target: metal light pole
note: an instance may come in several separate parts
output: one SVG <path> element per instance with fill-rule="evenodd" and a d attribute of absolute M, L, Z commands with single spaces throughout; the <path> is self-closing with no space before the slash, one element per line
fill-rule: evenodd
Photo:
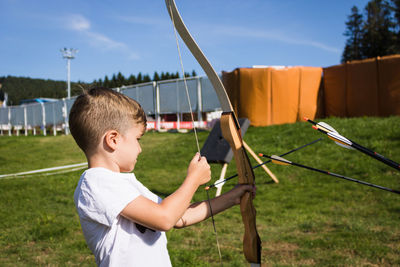
<path fill-rule="evenodd" d="M 68 98 L 67 96 L 68 100 L 71 96 L 70 75 L 70 60 L 75 58 L 75 54 L 79 51 L 76 49 L 68 48 L 70 49 L 65 48 L 60 50 L 63 56 L 63 58 L 67 59 L 67 92 Z"/>

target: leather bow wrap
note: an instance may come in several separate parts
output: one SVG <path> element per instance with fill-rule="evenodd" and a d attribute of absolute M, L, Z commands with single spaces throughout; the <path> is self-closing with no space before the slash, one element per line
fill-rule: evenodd
<path fill-rule="evenodd" d="M 254 184 L 254 174 L 248 157 L 244 148 L 239 124 L 225 89 L 219 77 L 187 29 L 178 11 L 174 0 L 165 0 L 168 11 L 175 28 L 189 49 L 203 69 L 208 77 L 216 92 L 223 111 L 221 118 L 221 129 L 224 137 L 230 145 L 233 151 L 238 173 L 238 180 L 239 184 Z M 241 198 L 240 208 L 245 229 L 243 241 L 243 248 L 244 254 L 248 262 L 257 265 L 261 264 L 261 241 L 258 234 L 256 226 L 256 211 L 253 205 L 251 193 L 247 192 Z"/>

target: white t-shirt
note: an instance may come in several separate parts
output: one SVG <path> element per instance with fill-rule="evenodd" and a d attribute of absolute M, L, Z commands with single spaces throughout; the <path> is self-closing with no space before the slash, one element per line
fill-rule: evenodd
<path fill-rule="evenodd" d="M 150 191 L 142 184 L 138 181 L 133 173 L 117 173 L 104 168 L 92 168 L 85 171 L 82 175 L 80 179 L 74 195 L 74 200 L 80 220 L 82 229 L 87 243 L 94 255 L 97 265 L 102 266 L 171 266 L 167 248 L 167 241 L 165 233 L 148 229 L 145 230 L 131 221 L 120 215 L 120 212 L 134 199 L 141 195 L 155 202 L 160 203 L 162 199 Z"/>

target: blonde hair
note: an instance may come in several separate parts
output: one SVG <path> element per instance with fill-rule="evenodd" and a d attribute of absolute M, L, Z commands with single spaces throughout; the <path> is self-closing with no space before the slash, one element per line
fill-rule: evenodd
<path fill-rule="evenodd" d="M 110 89 L 100 87 L 96 87 L 85 91 L 76 99 L 71 109 L 69 116 L 69 126 L 72 135 L 79 147 L 86 153 L 90 153 L 99 143 L 102 136 L 109 130 L 115 130 L 123 134 L 133 124 L 143 125 L 145 130 L 147 120 L 145 113 L 139 103 L 129 97 Z"/>

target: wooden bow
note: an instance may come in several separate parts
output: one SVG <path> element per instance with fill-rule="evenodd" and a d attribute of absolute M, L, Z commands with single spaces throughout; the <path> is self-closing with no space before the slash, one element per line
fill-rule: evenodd
<path fill-rule="evenodd" d="M 209 62 L 187 29 L 178 11 L 174 0 L 165 0 L 168 12 L 170 16 L 175 28 L 208 77 L 216 92 L 223 111 L 221 118 L 221 129 L 224 137 L 230 145 L 233 151 L 237 167 L 239 184 L 249 184 L 254 185 L 254 174 L 249 159 L 243 146 L 243 142 L 239 123 L 233 109 L 225 89 L 218 75 Z M 240 208 L 245 229 L 243 241 L 243 248 L 244 254 L 248 262 L 257 266 L 261 264 L 261 241 L 256 228 L 256 211 L 253 205 L 251 193 L 247 192 L 241 198 Z"/>

